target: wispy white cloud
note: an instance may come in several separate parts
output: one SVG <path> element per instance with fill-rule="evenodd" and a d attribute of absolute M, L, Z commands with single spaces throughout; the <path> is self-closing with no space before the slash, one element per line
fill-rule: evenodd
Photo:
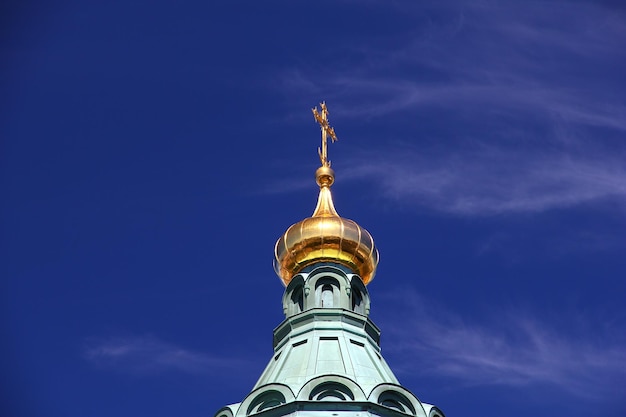
<path fill-rule="evenodd" d="M 626 381 L 626 341 L 623 336 L 625 328 L 604 329 L 594 328 L 590 331 L 575 333 L 570 329 L 584 327 L 572 322 L 572 317 L 562 317 L 560 326 L 551 325 L 524 312 L 494 312 L 493 316 L 498 318 L 490 323 L 479 323 L 464 319 L 422 298 L 412 290 L 405 290 L 403 299 L 412 300 L 410 305 L 399 305 L 403 319 L 401 325 L 393 320 L 383 324 L 388 340 L 385 350 L 403 358 L 394 369 L 399 372 L 426 374 L 439 377 L 443 376 L 456 381 L 461 385 L 543 386 L 548 385 L 559 388 L 575 396 L 593 399 L 615 398 Z M 398 305 L 397 297 L 393 295 L 394 305 Z"/>
<path fill-rule="evenodd" d="M 317 68 L 289 68 L 282 75 L 284 89 L 320 93 L 333 98 L 333 108 L 343 116 L 366 117 L 384 116 L 392 112 L 412 110 L 433 106 L 485 114 L 492 109 L 505 108 L 547 118 L 564 118 L 573 123 L 588 124 L 626 130 L 626 107 L 622 96 L 608 80 L 616 80 L 620 86 L 626 55 L 623 45 L 626 40 L 626 21 L 613 11 L 594 3 L 549 2 L 523 3 L 509 2 L 505 8 L 494 2 L 480 2 L 435 6 L 430 9 L 433 17 L 445 15 L 440 27 L 432 23 L 430 16 L 425 23 L 423 4 L 416 7 L 407 6 L 406 14 L 414 13 L 416 28 L 401 41 L 394 39 L 370 41 L 366 39 L 359 45 L 341 48 L 355 51 L 351 59 L 358 64 Z"/>
<path fill-rule="evenodd" d="M 405 79 L 395 76 L 391 78 L 378 76 L 358 77 L 346 74 L 340 74 L 327 80 L 320 90 L 327 91 L 342 90 L 341 95 L 332 92 L 323 95 L 330 95 L 334 104 L 333 108 L 342 117 L 382 117 L 391 113 L 412 111 L 416 112 L 428 108 L 475 113 L 489 124 L 489 112 L 506 113 L 530 121 L 527 117 L 533 117 L 539 120 L 560 123 L 566 122 L 575 124 L 611 128 L 626 132 L 626 107 L 617 97 L 609 100 L 588 93 L 582 94 L 567 86 L 554 85 L 552 80 L 546 80 L 546 84 L 538 83 L 535 79 L 525 78 L 515 74 L 506 74 L 483 70 L 475 70 L 482 72 L 479 80 L 461 80 L 441 82 L 431 82 L 413 79 Z M 302 74 L 298 74 L 297 79 L 302 79 Z M 292 83 L 298 82 L 293 78 Z"/>
<path fill-rule="evenodd" d="M 215 373 L 221 370 L 238 369 L 245 365 L 241 360 L 192 351 L 160 340 L 149 336 L 142 337 L 116 337 L 104 339 L 94 339 L 87 342 L 84 351 L 85 358 L 96 365 L 100 367 L 133 374 L 149 374 L 170 371 L 198 374 Z"/>
<path fill-rule="evenodd" d="M 525 151 L 512 152 L 483 146 L 476 149 L 447 155 L 430 152 L 419 152 L 412 148 L 401 148 L 375 154 L 357 154 L 347 164 L 353 168 L 348 177 L 356 179 L 362 178 L 379 187 L 381 195 L 411 205 L 454 214 L 476 216 L 520 212 L 538 212 L 556 208 L 562 208 L 606 198 L 618 198 L 626 202 L 626 165 L 617 157 L 591 158 L 546 151 L 542 154 L 536 154 Z"/>
<path fill-rule="evenodd" d="M 609 200 L 626 204 L 626 167 L 620 154 L 593 153 L 590 148 L 585 155 L 575 152 L 549 149 L 524 149 L 510 150 L 498 145 L 479 144 L 449 153 L 434 148 L 418 150 L 414 146 L 397 144 L 392 147 L 374 152 L 356 150 L 341 162 L 342 166 L 350 168 L 341 175 L 342 181 L 362 181 L 377 190 L 371 195 L 395 202 L 402 207 L 414 207 L 461 216 L 485 216 L 516 213 L 534 213 Z M 278 180 L 261 193 L 278 193 L 313 187 L 310 178 Z"/>
<path fill-rule="evenodd" d="M 288 68 L 282 75 L 284 90 L 306 96 L 313 94 L 328 98 L 336 118 L 347 120 L 388 117 L 389 123 L 398 126 L 392 134 L 374 130 L 365 133 L 364 141 L 380 148 L 369 154 L 355 153 L 349 163 L 352 178 L 366 179 L 399 203 L 465 216 L 542 211 L 617 198 L 623 201 L 626 196 L 626 101 L 626 86 L 621 75 L 626 68 L 626 22 L 623 13 L 591 2 L 508 2 L 505 8 L 498 2 L 433 2 L 416 6 L 408 2 L 395 2 L 394 6 L 416 20 L 415 28 L 404 37 L 365 39 L 358 45 L 338 45 L 344 51 L 353 51 L 342 65 L 319 68 Z M 437 128 L 425 133 L 426 118 L 446 121 L 444 130 Z M 301 186 L 292 182 L 273 188 L 278 191 Z M 427 144 L 441 143 L 437 151 Z"/>

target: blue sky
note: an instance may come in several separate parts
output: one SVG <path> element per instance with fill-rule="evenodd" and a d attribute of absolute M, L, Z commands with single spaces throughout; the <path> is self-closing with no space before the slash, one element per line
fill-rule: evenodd
<path fill-rule="evenodd" d="M 401 382 L 422 400 L 439 406 L 449 416 L 626 416 L 626 216 L 626 8 L 610 1 L 448 1 L 224 2 L 136 1 L 12 2 L 3 6 L 0 78 L 0 153 L 2 287 L 1 408 L 7 416 L 210 416 L 223 405 L 243 400 L 271 357 L 271 330 L 282 321 L 282 286 L 271 267 L 273 244 L 286 227 L 312 213 L 317 196 L 313 174 L 318 165 L 319 130 L 309 109 L 325 99 L 339 140 L 328 149 L 337 178 L 333 188 L 336 210 L 370 230 L 378 246 L 382 260 L 370 289 L 373 319 L 382 330 L 382 352 Z"/>

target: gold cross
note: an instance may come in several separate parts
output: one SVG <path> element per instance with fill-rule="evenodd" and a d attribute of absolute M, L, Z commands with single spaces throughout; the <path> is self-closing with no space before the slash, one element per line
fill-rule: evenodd
<path fill-rule="evenodd" d="M 321 150 L 319 147 L 318 152 L 322 166 L 329 167 L 331 164 L 327 157 L 327 136 L 330 136 L 333 143 L 338 140 L 335 133 L 333 128 L 329 125 L 328 120 L 328 111 L 325 102 L 320 103 L 321 109 L 321 115 L 319 111 L 318 113 L 317 106 L 311 110 L 315 119 L 321 128 L 322 136 Z"/>

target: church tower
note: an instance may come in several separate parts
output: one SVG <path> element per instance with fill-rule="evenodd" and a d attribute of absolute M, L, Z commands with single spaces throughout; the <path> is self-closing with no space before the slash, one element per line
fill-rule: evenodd
<path fill-rule="evenodd" d="M 274 353 L 269 363 L 250 393 L 239 403 L 225 406 L 216 413 L 215 417 L 252 417 L 308 416 L 351 417 L 387 416 L 444 417 L 444 413 L 432 405 L 423 403 L 412 393 L 401 385 L 381 355 L 380 330 L 369 318 L 370 300 L 366 285 L 374 278 L 378 261 L 378 253 L 371 234 L 355 222 L 339 216 L 334 206 L 330 189 L 336 176 L 327 157 L 327 139 L 337 140 L 335 133 L 328 123 L 328 110 L 323 102 L 320 110 L 313 109 L 315 120 L 321 125 L 322 141 L 319 153 L 321 165 L 316 172 L 316 181 L 320 188 L 317 205 L 312 216 L 292 225 L 278 240 L 275 247 L 274 269 L 286 288 L 282 300 L 286 318 L 274 331 L 273 343 Z"/>

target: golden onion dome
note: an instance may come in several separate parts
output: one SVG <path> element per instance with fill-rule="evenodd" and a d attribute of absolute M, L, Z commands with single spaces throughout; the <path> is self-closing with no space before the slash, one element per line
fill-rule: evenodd
<path fill-rule="evenodd" d="M 319 153 L 322 165 L 316 172 L 316 181 L 320 188 L 317 205 L 311 217 L 306 218 L 290 227 L 276 242 L 274 265 L 276 272 L 286 287 L 294 276 L 310 265 L 321 262 L 331 262 L 343 265 L 358 274 L 366 285 L 373 279 L 378 262 L 378 253 L 372 237 L 369 232 L 351 220 L 340 217 L 334 207 L 330 188 L 334 181 L 334 173 L 326 156 L 326 134 L 330 134 L 332 139 L 337 140 L 334 131 L 328 126 L 326 105 L 322 102 L 322 114 L 317 113 L 317 109 L 313 109 L 316 119 L 322 127 L 322 148 Z"/>

